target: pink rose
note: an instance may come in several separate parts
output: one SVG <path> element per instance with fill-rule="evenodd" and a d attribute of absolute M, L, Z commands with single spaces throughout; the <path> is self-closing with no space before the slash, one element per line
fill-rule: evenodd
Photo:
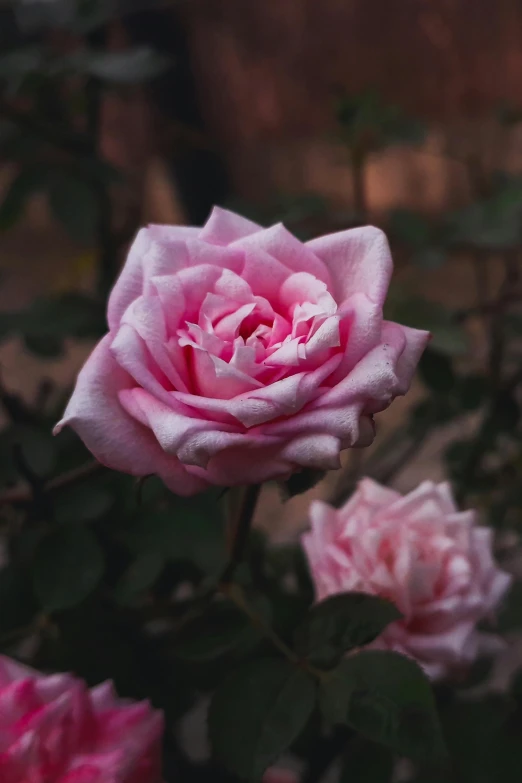
<path fill-rule="evenodd" d="M 263 775 L 262 783 L 299 783 L 300 778 L 294 771 L 279 767 L 269 767 Z"/>
<path fill-rule="evenodd" d="M 76 783 L 161 783 L 161 744 L 163 721 L 160 713 L 151 709 L 148 703 L 132 703 L 117 698 L 109 682 L 88 690 L 82 681 L 68 674 L 44 676 L 8 658 L 0 656 L 0 782 L 5 783 Z"/>
<path fill-rule="evenodd" d="M 393 265 L 385 235 L 374 227 L 358 228 L 330 235 L 302 244 L 280 224 L 266 230 L 232 213 L 216 208 L 204 228 L 153 226 L 140 230 L 108 302 L 109 333 L 98 344 L 80 373 L 74 393 L 57 430 L 69 423 L 97 458 L 109 467 L 138 476 L 157 473 L 173 491 L 187 496 L 213 485 L 255 483 L 286 476 L 303 467 L 338 469 L 341 449 L 370 443 L 374 436 L 372 414 L 387 407 L 395 396 L 406 392 L 428 337 L 427 333 L 383 321 L 382 310 Z"/>
<path fill-rule="evenodd" d="M 490 616 L 510 585 L 511 577 L 496 566 L 492 556 L 492 530 L 476 525 L 475 511 L 458 512 L 448 484 L 421 483 L 416 490 L 404 496 L 367 478 L 362 480 L 351 499 L 339 511 L 320 501 L 312 502 L 311 509 L 312 530 L 302 537 L 315 585 L 318 601 L 340 592 L 357 591 L 381 596 L 393 602 L 403 614 L 403 619 L 390 625 L 376 641 L 375 646 L 403 653 L 415 659 L 433 679 L 441 677 L 456 667 L 469 665 L 479 653 L 494 649 L 499 640 L 476 630 L 477 622 Z"/>

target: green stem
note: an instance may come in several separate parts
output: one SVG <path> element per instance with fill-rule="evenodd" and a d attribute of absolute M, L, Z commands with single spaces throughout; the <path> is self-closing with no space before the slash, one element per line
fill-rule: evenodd
<path fill-rule="evenodd" d="M 354 149 L 352 154 L 353 199 L 354 208 L 357 215 L 357 219 L 363 223 L 367 221 L 368 208 L 366 182 L 366 155 L 361 149 Z"/>
<path fill-rule="evenodd" d="M 230 559 L 219 581 L 223 584 L 231 583 L 238 566 L 242 562 L 248 542 L 254 514 L 262 485 L 254 485 L 247 487 L 239 513 L 233 525 L 231 532 L 231 548 Z"/>
<path fill-rule="evenodd" d="M 236 584 L 225 583 L 220 586 L 221 593 L 236 605 L 248 618 L 253 626 L 259 629 L 284 656 L 293 663 L 299 665 L 303 662 L 280 637 L 276 633 L 272 627 L 249 605 L 245 598 L 242 588 Z"/>

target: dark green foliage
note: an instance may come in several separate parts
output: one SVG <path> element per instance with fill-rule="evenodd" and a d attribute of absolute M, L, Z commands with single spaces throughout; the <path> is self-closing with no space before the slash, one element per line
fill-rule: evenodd
<path fill-rule="evenodd" d="M 259 780 L 266 768 L 277 759 L 298 736 L 304 727 L 315 705 L 316 689 L 314 681 L 308 674 L 286 661 L 278 659 L 261 659 L 246 665 L 224 680 L 214 696 L 209 712 L 209 731 L 215 753 L 230 770 L 245 780 Z"/>
<path fill-rule="evenodd" d="M 336 115 L 340 128 L 341 137 L 351 146 L 369 151 L 397 144 L 417 144 L 423 141 L 425 132 L 423 126 L 419 121 L 404 114 L 399 107 L 384 103 L 378 93 L 372 89 L 355 96 L 343 96 L 338 100 L 336 108 Z"/>
<path fill-rule="evenodd" d="M 315 605 L 294 632 L 295 652 L 321 667 L 336 665 L 344 653 L 372 642 L 390 623 L 400 619 L 401 615 L 394 605 L 380 598 L 361 593 L 347 593 L 333 596 Z"/>
<path fill-rule="evenodd" d="M 326 474 L 325 471 L 309 469 L 304 469 L 295 473 L 287 480 L 282 485 L 284 494 L 290 497 L 301 494 L 312 488 L 324 478 Z"/>
<path fill-rule="evenodd" d="M 359 736 L 350 742 L 342 760 L 340 783 L 390 783 L 392 779 L 394 764 L 393 754 L 385 747 Z"/>
<path fill-rule="evenodd" d="M 327 719 L 333 723 L 346 723 L 369 739 L 387 746 L 398 754 L 421 760 L 428 758 L 442 760 L 445 754 L 444 743 L 436 712 L 435 703 L 429 682 L 417 664 L 408 658 L 391 652 L 372 651 L 355 654 L 343 661 L 324 683 L 322 689 L 322 708 Z"/>
<path fill-rule="evenodd" d="M 141 47 L 121 52 L 113 52 L 89 50 L 82 52 L 73 60 L 73 64 L 79 71 L 113 84 L 135 84 L 147 81 L 161 74 L 170 64 L 170 60 L 147 47 Z"/>
<path fill-rule="evenodd" d="M 33 582 L 35 594 L 43 609 L 50 612 L 58 611 L 79 604 L 97 587 L 103 575 L 104 565 L 103 552 L 94 536 L 88 528 L 79 525 L 72 527 L 62 527 L 58 528 L 42 539 L 37 549 L 33 566 Z"/>

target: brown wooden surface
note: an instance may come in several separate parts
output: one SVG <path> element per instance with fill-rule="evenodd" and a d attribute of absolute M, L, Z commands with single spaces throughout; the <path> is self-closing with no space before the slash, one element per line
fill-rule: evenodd
<path fill-rule="evenodd" d="M 482 115 L 504 101 L 522 104 L 522 4 L 519 0 L 192 0 L 181 5 L 189 26 L 197 71 L 209 111 L 226 139 L 233 141 L 277 135 L 303 136 L 321 131 L 330 124 L 330 97 L 333 87 L 341 85 L 354 92 L 369 86 L 376 87 L 390 100 L 399 103 L 409 110 L 435 120 Z"/>

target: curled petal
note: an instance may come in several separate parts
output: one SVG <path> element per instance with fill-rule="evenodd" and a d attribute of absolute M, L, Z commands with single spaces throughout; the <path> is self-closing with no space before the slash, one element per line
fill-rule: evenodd
<path fill-rule="evenodd" d="M 113 288 L 109 298 L 107 316 L 110 330 L 117 329 L 124 312 L 131 303 L 142 294 L 144 285 L 143 260 L 150 246 L 151 238 L 148 229 L 144 228 L 139 231 L 130 248 L 126 262 L 118 279 Z"/>
<path fill-rule="evenodd" d="M 380 229 L 370 226 L 366 226 L 323 236 L 307 242 L 307 246 L 322 260 L 329 269 L 333 283 L 333 291 L 338 302 L 342 302 L 354 294 L 361 293 L 382 307 L 388 288 L 393 266 L 389 246 L 385 235 Z"/>
<path fill-rule="evenodd" d="M 291 462 L 301 466 L 326 470 L 337 469 L 341 466 L 340 459 L 340 454 L 341 444 L 339 439 L 331 435 L 321 434 L 315 434 L 313 435 L 301 435 L 292 440 L 285 446 L 281 449 L 281 456 Z"/>
<path fill-rule="evenodd" d="M 251 221 L 232 212 L 219 207 L 214 207 L 205 225 L 201 230 L 199 234 L 199 238 L 208 243 L 225 246 L 241 238 L 255 233 L 261 230 L 261 227 Z"/>

